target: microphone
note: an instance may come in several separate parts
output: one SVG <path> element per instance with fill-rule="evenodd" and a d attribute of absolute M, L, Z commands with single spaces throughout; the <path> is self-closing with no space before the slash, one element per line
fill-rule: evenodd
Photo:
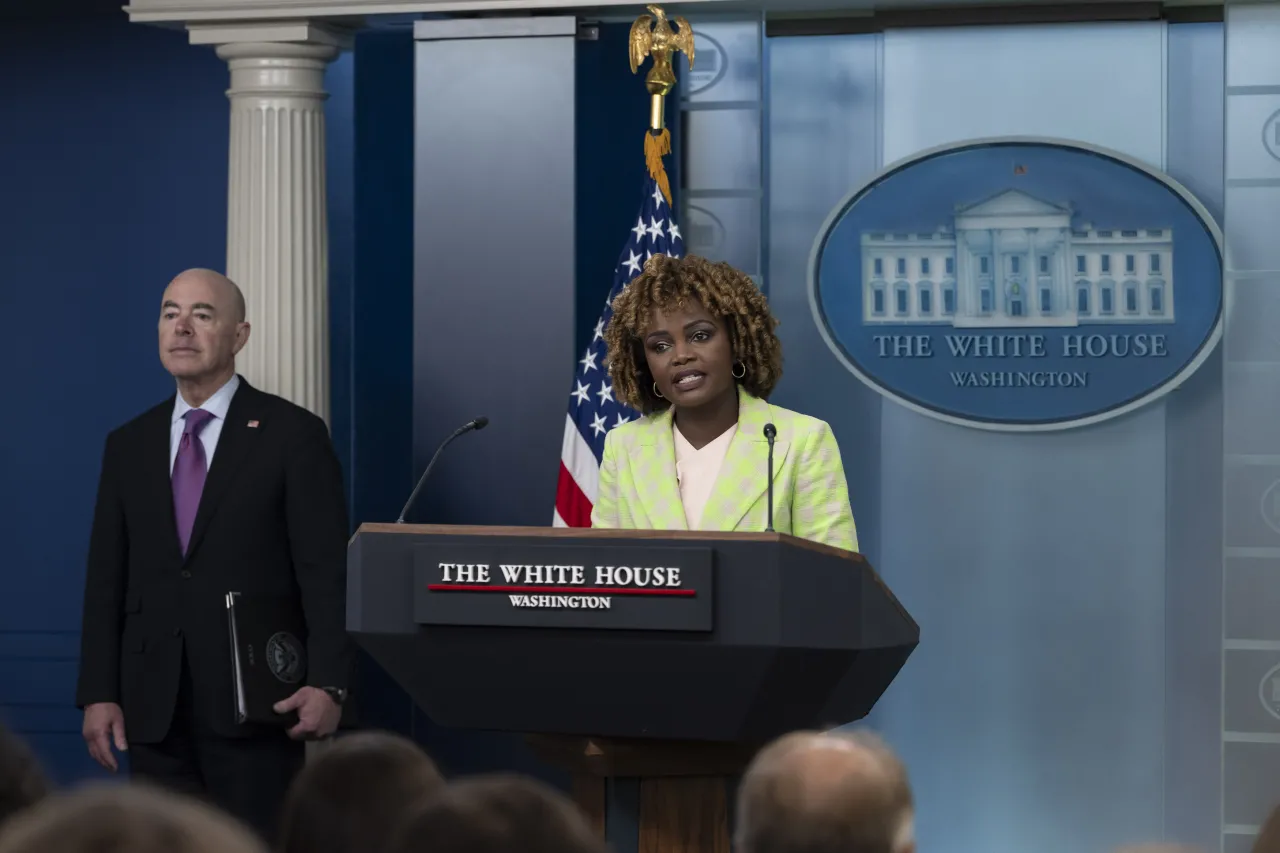
<path fill-rule="evenodd" d="M 489 422 L 488 418 L 481 416 L 460 427 L 456 430 L 442 442 L 434 453 L 403 508 L 396 521 L 397 525 L 405 523 L 405 516 L 413 504 L 426 481 L 433 467 L 444 448 L 455 439 L 468 431 L 483 429 Z"/>
<path fill-rule="evenodd" d="M 768 452 L 768 479 L 767 484 L 768 500 L 767 504 L 768 514 L 767 532 L 774 532 L 773 521 L 773 464 L 774 442 L 776 435 L 776 428 L 772 423 L 768 423 L 762 428 L 769 445 Z"/>

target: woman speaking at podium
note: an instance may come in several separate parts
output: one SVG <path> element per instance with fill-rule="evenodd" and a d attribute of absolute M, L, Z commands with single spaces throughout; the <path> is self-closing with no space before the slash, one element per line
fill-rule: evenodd
<path fill-rule="evenodd" d="M 750 278 L 731 266 L 691 255 L 681 259 L 654 254 L 640 273 L 613 301 L 613 316 L 604 334 L 615 398 L 643 413 L 640 419 L 615 427 L 606 436 L 592 527 L 665 530 L 764 531 L 768 529 L 769 440 L 773 438 L 773 530 L 855 552 L 857 541 L 838 444 L 826 422 L 766 402 L 781 376 L 781 349 L 768 303 Z"/>

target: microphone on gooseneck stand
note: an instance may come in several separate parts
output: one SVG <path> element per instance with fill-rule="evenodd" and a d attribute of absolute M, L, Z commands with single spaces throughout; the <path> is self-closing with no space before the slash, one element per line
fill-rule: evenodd
<path fill-rule="evenodd" d="M 444 448 L 455 439 L 468 431 L 483 429 L 488 423 L 488 418 L 481 416 L 460 427 L 456 430 L 441 443 L 433 455 L 396 521 L 397 524 L 403 524 L 407 513 L 413 504 L 426 481 L 432 469 Z"/>
<path fill-rule="evenodd" d="M 774 442 L 776 435 L 776 429 L 772 423 L 767 423 L 762 430 L 768 442 L 768 473 L 767 490 L 768 496 L 767 503 L 768 515 L 767 532 L 774 532 L 773 521 L 773 464 Z"/>

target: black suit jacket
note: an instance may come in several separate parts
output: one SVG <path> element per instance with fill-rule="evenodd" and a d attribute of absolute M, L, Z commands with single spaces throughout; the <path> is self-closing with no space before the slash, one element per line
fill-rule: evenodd
<path fill-rule="evenodd" d="M 348 526 L 340 467 L 323 420 L 278 396 L 255 390 L 241 376 L 212 458 L 186 557 L 181 553 L 173 508 L 169 460 L 173 397 L 110 433 L 106 440 L 90 543 L 84 605 L 77 705 L 114 701 L 122 706 L 129 741 L 153 744 L 166 736 L 174 710 L 185 649 L 197 702 L 218 735 L 238 736 L 261 731 L 235 724 L 225 593 L 293 596 L 307 618 L 308 685 L 348 687 L 354 650 L 345 628 L 346 549 Z"/>

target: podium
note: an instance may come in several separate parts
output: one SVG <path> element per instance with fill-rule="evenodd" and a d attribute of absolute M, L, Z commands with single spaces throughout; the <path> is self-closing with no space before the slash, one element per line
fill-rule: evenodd
<path fill-rule="evenodd" d="M 919 628 L 863 556 L 781 534 L 368 524 L 361 526 L 349 544 L 347 626 L 355 641 L 388 671 L 437 725 L 524 734 L 538 755 L 570 771 L 575 801 L 618 853 L 729 853 L 734 785 L 752 755 L 769 740 L 793 729 L 834 727 L 865 717 L 919 642 Z"/>

